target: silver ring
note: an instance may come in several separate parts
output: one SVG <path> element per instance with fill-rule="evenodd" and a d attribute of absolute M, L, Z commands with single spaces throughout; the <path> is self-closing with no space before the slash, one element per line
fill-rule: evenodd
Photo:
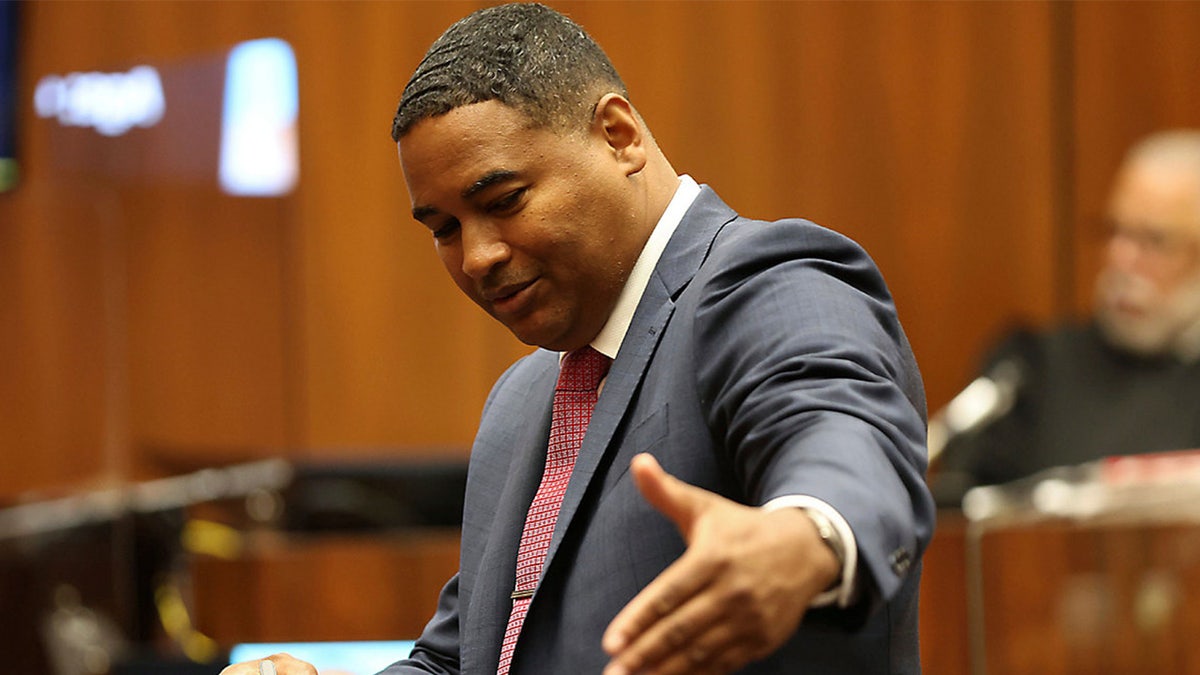
<path fill-rule="evenodd" d="M 263 660 L 259 662 L 259 675 L 277 675 L 276 667 L 272 661 L 268 660 Z"/>

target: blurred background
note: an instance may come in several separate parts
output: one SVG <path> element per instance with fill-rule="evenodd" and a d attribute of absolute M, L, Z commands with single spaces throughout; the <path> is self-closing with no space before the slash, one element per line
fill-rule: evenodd
<path fill-rule="evenodd" d="M 237 642 L 404 639 L 417 635 L 457 557 L 456 512 L 467 449 L 490 383 L 527 349 L 460 295 L 439 266 L 426 230 L 414 222 L 388 130 L 400 92 L 430 41 L 480 2 L 6 2 L 0 98 L 0 525 L 0 648 L 10 673 L 211 672 Z M 624 2 L 549 2 L 578 21 L 605 47 L 674 167 L 713 187 L 742 214 L 763 218 L 803 216 L 856 238 L 872 253 L 889 282 L 925 378 L 931 411 L 945 404 L 971 379 L 983 348 L 1015 322 L 1037 325 L 1087 313 L 1105 234 L 1100 222 L 1111 178 L 1128 144 L 1156 128 L 1200 125 L 1200 2 Z M 1200 672 L 1186 645 L 1200 618 L 1180 615 L 1112 642 L 1077 628 L 1101 608 L 1049 609 L 1045 625 L 1017 634 L 1032 610 L 1015 605 L 1023 580 L 1043 579 L 1047 554 L 1079 561 L 1092 581 L 1144 554 L 1147 534 L 1120 546 L 1072 534 L 1010 555 L 1008 604 L 981 619 L 979 588 L 968 592 L 969 527 L 949 509 L 927 557 L 922 606 L 923 658 L 928 673 Z M 1197 585 L 1175 584 L 1165 596 L 1196 598 Z"/>

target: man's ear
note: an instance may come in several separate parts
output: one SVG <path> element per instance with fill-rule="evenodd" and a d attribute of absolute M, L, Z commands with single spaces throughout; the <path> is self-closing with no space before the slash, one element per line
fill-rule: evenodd
<path fill-rule="evenodd" d="M 593 118 L 593 132 L 599 135 L 607 145 L 615 158 L 623 167 L 627 176 L 640 172 L 645 166 L 647 161 L 646 150 L 647 138 L 645 129 L 639 117 L 628 100 L 616 93 L 608 93 L 598 100 Z"/>

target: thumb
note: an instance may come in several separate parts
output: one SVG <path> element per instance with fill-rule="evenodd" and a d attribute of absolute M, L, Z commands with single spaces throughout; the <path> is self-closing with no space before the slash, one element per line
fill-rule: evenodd
<path fill-rule="evenodd" d="M 631 470 L 635 484 L 648 503 L 675 523 L 685 539 L 689 539 L 693 523 L 700 514 L 707 500 L 708 492 L 688 484 L 667 473 L 650 454 L 642 453 L 635 456 L 631 461 Z"/>

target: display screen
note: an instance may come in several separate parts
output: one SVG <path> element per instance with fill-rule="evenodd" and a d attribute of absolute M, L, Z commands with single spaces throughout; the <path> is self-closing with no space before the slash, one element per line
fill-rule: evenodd
<path fill-rule="evenodd" d="M 238 663 L 262 658 L 279 653 L 286 653 L 311 664 L 323 675 L 374 675 L 396 661 L 409 656 L 415 641 L 360 641 L 356 642 L 296 642 L 274 643 L 247 643 L 236 645 L 230 652 L 229 663 Z"/>
<path fill-rule="evenodd" d="M 276 39 L 263 39 L 238 44 L 227 57 L 219 161 L 219 177 L 222 190 L 228 194 L 242 196 L 280 196 L 292 191 L 298 177 L 297 136 L 298 93 L 296 63 L 291 49 L 286 42 Z"/>
<path fill-rule="evenodd" d="M 266 38 L 239 43 L 223 53 L 200 55 L 173 62 L 144 62 L 107 70 L 83 69 L 39 76 L 31 98 L 33 115 L 51 123 L 48 164 L 56 171 L 129 185 L 215 187 L 225 194 L 238 197 L 280 197 L 292 192 L 299 178 L 298 117 L 299 104 L 297 64 L 291 47 L 282 39 Z"/>

